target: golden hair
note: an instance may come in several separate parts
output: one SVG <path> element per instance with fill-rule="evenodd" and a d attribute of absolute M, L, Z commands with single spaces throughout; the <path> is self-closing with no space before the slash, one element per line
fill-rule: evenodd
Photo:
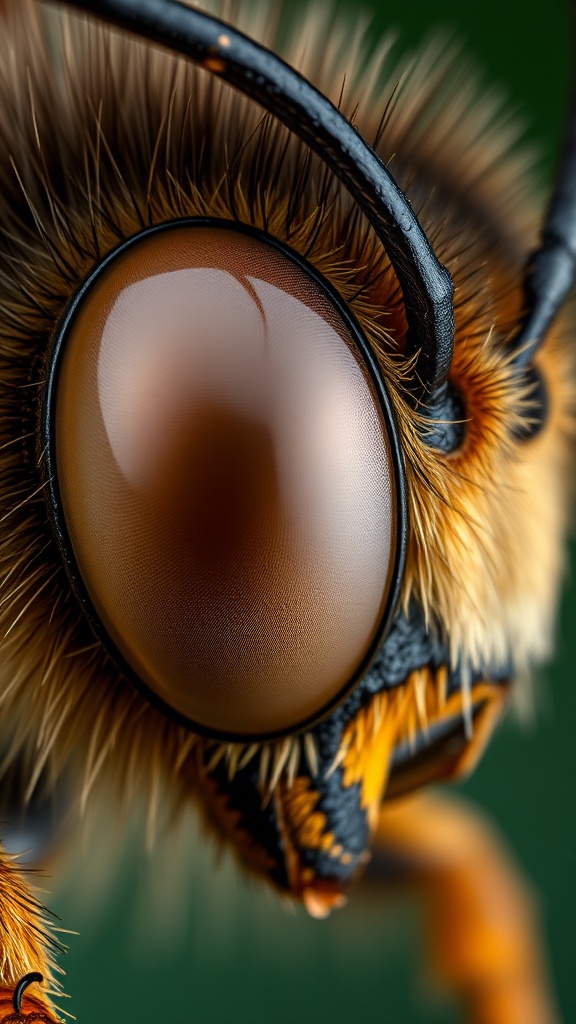
<path fill-rule="evenodd" d="M 550 414 L 544 431 L 528 444 L 514 440 L 514 428 L 531 415 L 531 395 L 518 385 L 507 346 L 522 313 L 522 270 L 537 237 L 538 211 L 528 156 L 517 147 L 515 130 L 493 96 L 487 98 L 450 48 L 436 42 L 398 65 L 387 38 L 368 57 L 362 31 L 330 13 L 307 12 L 281 53 L 339 106 L 390 167 L 455 283 L 456 345 L 451 375 L 465 403 L 466 441 L 449 456 L 425 444 L 425 422 L 408 395 L 413 366 L 404 356 L 405 321 L 399 289 L 385 251 L 337 180 L 295 137 L 231 88 L 184 60 L 75 16 L 26 0 L 5 7 L 0 44 L 0 179 L 0 637 L 0 703 L 10 740 L 3 767 L 19 756 L 28 765 L 28 796 L 43 780 L 49 789 L 70 765 L 82 806 L 102 779 L 126 801 L 145 793 L 152 822 L 157 808 L 188 800 L 186 765 L 197 746 L 208 747 L 207 759 L 227 756 L 232 768 L 261 750 L 210 745 L 167 719 L 128 684 L 91 632 L 72 593 L 49 522 L 42 452 L 36 442 L 50 340 L 66 305 L 94 265 L 123 240 L 148 226 L 198 214 L 237 220 L 264 229 L 298 251 L 331 282 L 349 304 L 377 354 L 389 390 L 406 464 L 410 534 L 402 603 L 415 600 L 449 645 L 451 658 L 476 666 L 512 659 L 520 674 L 549 655 L 564 555 L 574 401 L 571 321 L 563 315 L 537 358 L 549 390 Z M 265 775 L 294 777 L 299 753 L 315 759 L 311 736 L 266 747 Z M 277 50 L 278 40 L 272 5 L 243 8 L 239 26 Z"/>

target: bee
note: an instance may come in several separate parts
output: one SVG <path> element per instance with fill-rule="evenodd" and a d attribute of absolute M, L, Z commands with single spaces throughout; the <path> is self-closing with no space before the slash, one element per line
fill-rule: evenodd
<path fill-rule="evenodd" d="M 151 831 L 195 805 L 209 828 L 251 873 L 320 919 L 342 906 L 373 855 L 383 888 L 402 870 L 427 897 L 435 972 L 460 996 L 470 1019 L 506 1024 L 554 1021 L 529 899 L 496 841 L 471 813 L 420 791 L 431 782 L 460 779 L 473 769 L 516 690 L 550 651 L 568 522 L 574 395 L 570 316 L 562 311 L 573 283 L 576 224 L 571 132 L 540 241 L 528 170 L 489 103 L 462 88 L 449 53 L 431 46 L 406 68 L 394 64 L 387 39 L 368 56 L 358 32 L 311 9 L 282 45 L 271 5 L 229 19 L 166 0 L 88 0 L 55 9 L 27 0 L 4 5 L 0 58 L 0 396 L 2 705 L 7 738 L 4 772 L 18 763 L 23 801 L 64 781 L 73 806 L 90 810 L 102 796 L 119 809 L 145 797 Z M 2 861 L 4 940 L 0 1020 L 55 1021 L 57 948 L 48 919 L 14 862 Z"/>

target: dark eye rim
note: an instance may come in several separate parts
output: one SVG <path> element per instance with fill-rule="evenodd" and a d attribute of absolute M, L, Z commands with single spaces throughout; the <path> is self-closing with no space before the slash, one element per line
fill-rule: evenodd
<path fill-rule="evenodd" d="M 369 670 L 383 644 L 397 608 L 404 576 L 409 529 L 404 461 L 390 397 L 374 352 L 348 305 L 321 273 L 288 245 L 264 231 L 237 221 L 206 217 L 177 219 L 151 226 L 126 239 L 109 253 L 93 268 L 69 303 L 55 330 L 48 353 L 46 381 L 41 404 L 39 435 L 49 519 L 70 586 L 92 631 L 117 669 L 149 703 L 179 725 L 207 739 L 244 743 L 273 741 L 305 731 L 329 715 L 351 693 Z M 253 237 L 277 250 L 294 263 L 318 285 L 334 306 L 349 330 L 371 379 L 387 431 L 396 498 L 395 521 L 396 546 L 386 602 L 373 641 L 353 676 L 331 701 L 318 712 L 286 730 L 263 734 L 237 734 L 208 728 L 182 714 L 160 698 L 137 674 L 110 637 L 92 602 L 77 562 L 68 530 L 60 493 L 56 454 L 56 412 L 59 377 L 67 342 L 78 311 L 94 283 L 119 257 L 144 240 L 162 232 L 187 227 L 204 227 L 231 230 Z"/>

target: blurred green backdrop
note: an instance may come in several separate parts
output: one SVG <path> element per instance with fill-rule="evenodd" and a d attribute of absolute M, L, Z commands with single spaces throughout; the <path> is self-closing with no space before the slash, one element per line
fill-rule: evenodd
<path fill-rule="evenodd" d="M 104 869 L 91 844 L 78 853 L 66 883 L 50 902 L 68 927 L 80 929 L 81 936 L 71 938 L 66 968 L 73 1009 L 82 1024 L 150 1024 L 173 1021 L 249 1024 L 300 1022 L 306 1024 L 385 1021 L 394 1024 L 447 1024 L 458 1019 L 453 1007 L 429 1000 L 418 980 L 420 955 L 418 919 L 395 912 L 388 921 L 360 897 L 323 924 L 287 912 L 271 897 L 243 884 L 226 864 L 217 868 L 201 839 L 197 850 L 190 850 L 190 881 L 175 891 L 170 879 L 178 876 L 175 851 L 161 851 L 151 861 L 135 840 L 112 889 L 89 898 L 93 876 Z M 576 689 L 573 682 L 576 657 L 576 591 L 569 580 L 561 617 L 557 658 L 545 676 L 538 722 L 526 730 L 506 722 L 474 777 L 463 789 L 488 811 L 506 835 L 536 889 L 564 1019 L 576 1022 L 576 842 L 574 785 L 576 778 Z M 501 84 L 528 122 L 528 136 L 540 146 L 543 181 L 550 177 L 561 125 L 570 57 L 566 7 L 562 0 L 485 0 L 464 4 L 456 0 L 409 0 L 398 6 L 373 0 L 375 34 L 390 27 L 401 30 L 402 45 L 412 45 L 438 26 L 452 27 L 486 72 L 486 82 Z"/>

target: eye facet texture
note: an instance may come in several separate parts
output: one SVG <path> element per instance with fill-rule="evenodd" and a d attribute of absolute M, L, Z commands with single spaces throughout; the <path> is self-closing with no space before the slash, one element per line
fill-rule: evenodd
<path fill-rule="evenodd" d="M 286 253 L 259 237 L 215 225 L 188 224 L 147 234 L 122 251 L 96 276 L 74 313 L 59 356 L 55 404 L 55 455 L 59 498 L 77 570 L 98 619 L 122 660 L 155 697 L 200 730 L 237 737 L 273 735 L 295 729 L 331 706 L 361 674 L 379 638 L 396 562 L 398 498 L 389 430 L 370 371 L 347 323 L 318 281 Z"/>

